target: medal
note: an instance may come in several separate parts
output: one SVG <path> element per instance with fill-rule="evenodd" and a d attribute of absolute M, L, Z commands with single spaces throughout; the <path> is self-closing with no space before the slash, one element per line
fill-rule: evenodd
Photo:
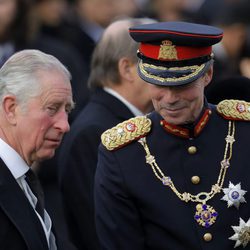
<path fill-rule="evenodd" d="M 196 207 L 196 212 L 194 217 L 198 224 L 202 226 L 207 228 L 214 224 L 218 215 L 218 214 L 213 207 L 205 204 L 198 204 Z"/>
<path fill-rule="evenodd" d="M 236 241 L 234 248 L 235 248 L 241 245 L 242 245 L 244 249 L 248 244 L 250 240 L 250 217 L 247 222 L 240 218 L 239 226 L 232 226 L 233 230 L 234 230 L 235 234 L 228 239 Z"/>
<path fill-rule="evenodd" d="M 146 137 L 141 137 L 138 141 L 144 148 L 146 155 L 146 163 L 150 165 L 152 169 L 155 176 L 161 181 L 163 185 L 170 188 L 176 195 L 179 199 L 185 202 L 192 202 L 197 203 L 194 218 L 199 225 L 207 228 L 214 224 L 217 218 L 218 214 L 214 208 L 206 204 L 212 198 L 217 194 L 221 192 L 224 182 L 227 170 L 230 166 L 230 162 L 232 155 L 233 144 L 235 141 L 234 137 L 235 133 L 235 126 L 234 122 L 229 121 L 228 133 L 225 139 L 226 143 L 223 161 L 219 162 L 221 166 L 217 181 L 216 183 L 211 186 L 211 190 L 207 192 L 201 192 L 197 194 L 192 194 L 188 192 L 181 192 L 178 190 L 170 176 L 166 175 L 158 165 L 155 159 L 155 156 L 152 155 L 146 142 Z M 247 192 L 241 189 L 240 184 L 235 185 L 230 184 L 228 189 L 224 189 L 224 192 L 230 193 L 230 197 L 233 196 L 234 200 L 233 204 L 237 205 L 241 202 L 245 202 L 243 195 Z M 228 204 L 231 205 L 231 203 Z"/>
<path fill-rule="evenodd" d="M 236 185 L 232 184 L 234 183 L 229 182 L 229 186 L 228 188 L 224 188 L 223 191 L 225 195 L 223 196 L 221 200 L 226 201 L 227 203 L 228 208 L 232 206 L 235 206 L 238 210 L 239 208 L 240 203 L 246 203 L 244 196 L 247 191 L 241 189 L 241 184 L 239 183 Z"/>

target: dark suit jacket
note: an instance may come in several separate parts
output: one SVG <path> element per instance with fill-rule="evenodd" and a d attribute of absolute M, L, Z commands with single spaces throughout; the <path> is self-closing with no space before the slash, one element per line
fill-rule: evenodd
<path fill-rule="evenodd" d="M 45 234 L 41 224 L 34 210 L 30 204 L 24 193 L 7 167 L 4 162 L 0 158 L 0 250 L 49 250 Z M 57 236 L 54 229 L 52 230 L 57 240 L 56 241 L 58 250 L 76 249 L 64 242 L 57 239 Z"/>
<path fill-rule="evenodd" d="M 96 211 L 97 231 L 103 249 L 116 250 L 206 250 L 233 250 L 236 242 L 228 239 L 235 233 L 231 226 L 238 226 L 240 217 L 247 223 L 250 215 L 250 209 L 249 205 L 250 195 L 249 146 L 250 137 L 248 121 L 236 121 L 235 132 L 235 141 L 233 145 L 232 156 L 225 178 L 223 188 L 228 188 L 230 181 L 235 185 L 241 182 L 241 189 L 248 191 L 244 196 L 247 203 L 241 203 L 239 209 L 233 206 L 228 208 L 226 201 L 220 199 L 225 195 L 222 191 L 206 202 L 218 212 L 217 220 L 211 227 L 207 228 L 198 225 L 194 218 L 197 203 L 191 202 L 186 203 L 178 198 L 171 188 L 163 184 L 155 175 L 150 165 L 146 163 L 145 151 L 140 143 L 136 140 L 125 146 L 113 151 L 108 151 L 101 145 L 96 174 Z M 212 185 L 217 182 L 225 149 L 225 138 L 228 133 L 228 121 L 223 118 L 213 109 L 209 120 L 200 134 L 192 139 L 179 137 L 164 130 L 160 123 L 162 119 L 157 113 L 153 112 L 149 117 L 152 122 L 151 131 L 146 137 L 148 146 L 158 165 L 166 176 L 170 176 L 179 193 L 188 192 L 195 195 L 202 192 L 210 192 Z M 212 233 L 212 240 L 208 242 L 204 241 L 203 236 L 207 233 Z M 201 181 L 196 185 L 191 182 L 192 176 L 199 176 Z M 196 154 L 190 154 L 188 150 L 190 146 L 195 146 L 197 150 Z"/>
<path fill-rule="evenodd" d="M 7 167 L 1 159 L 0 162 L 0 250 L 43 250 L 48 249 L 47 241 L 41 224 L 34 210 L 30 204 L 24 193 Z"/>
<path fill-rule="evenodd" d="M 71 127 L 71 131 L 66 136 L 60 149 L 59 158 L 59 180 L 61 187 L 66 210 L 66 217 L 68 222 L 69 232 L 73 242 L 79 249 L 86 249 L 93 250 L 98 249 L 98 243 L 95 231 L 93 197 L 94 176 L 97 162 L 97 151 L 100 140 L 100 135 L 107 129 L 113 126 L 117 123 L 127 119 L 133 116 L 129 109 L 121 102 L 116 98 L 101 89 L 94 93 L 90 101 L 80 114 Z"/>

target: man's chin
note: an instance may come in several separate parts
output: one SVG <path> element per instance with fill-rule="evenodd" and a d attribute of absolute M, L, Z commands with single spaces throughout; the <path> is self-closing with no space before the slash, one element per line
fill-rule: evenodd
<path fill-rule="evenodd" d="M 167 122 L 174 125 L 179 125 L 183 124 L 186 120 L 183 116 L 182 114 L 174 113 L 166 113 L 162 115 L 162 116 L 166 122 Z"/>
<path fill-rule="evenodd" d="M 50 158 L 54 157 L 55 153 L 55 150 L 50 150 L 43 153 L 38 155 L 38 159 L 40 162 L 45 160 L 52 159 Z"/>

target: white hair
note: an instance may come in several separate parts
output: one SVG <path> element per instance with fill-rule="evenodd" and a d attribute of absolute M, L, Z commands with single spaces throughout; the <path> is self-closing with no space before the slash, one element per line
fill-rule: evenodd
<path fill-rule="evenodd" d="M 41 86 L 38 75 L 39 72 L 55 70 L 64 74 L 66 79 L 71 80 L 71 74 L 61 62 L 53 56 L 42 52 L 38 50 L 23 50 L 16 53 L 9 58 L 5 63 L 0 70 L 0 100 L 2 101 L 4 97 L 9 94 L 15 95 L 20 105 L 24 106 L 30 98 L 38 95 L 41 90 Z"/>

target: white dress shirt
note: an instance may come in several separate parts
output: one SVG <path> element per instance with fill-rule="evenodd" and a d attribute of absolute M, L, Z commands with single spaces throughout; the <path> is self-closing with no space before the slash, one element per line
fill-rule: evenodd
<path fill-rule="evenodd" d="M 112 89 L 107 87 L 104 87 L 104 90 L 121 101 L 134 115 L 135 116 L 140 116 L 144 115 L 139 109 L 129 102 L 123 97 L 118 93 Z"/>

